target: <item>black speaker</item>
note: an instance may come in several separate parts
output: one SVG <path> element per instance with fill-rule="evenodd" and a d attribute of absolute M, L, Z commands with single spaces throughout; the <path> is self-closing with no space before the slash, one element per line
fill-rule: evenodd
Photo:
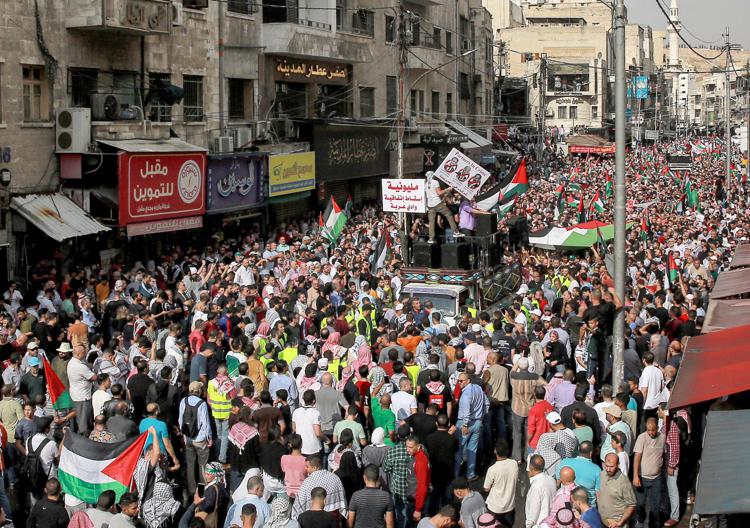
<path fill-rule="evenodd" d="M 476 236 L 488 236 L 497 232 L 497 214 L 493 212 L 489 214 L 475 214 L 476 226 Z"/>
<path fill-rule="evenodd" d="M 508 230 L 509 242 L 511 246 L 523 246 L 528 245 L 529 239 L 529 231 L 527 218 L 524 216 L 517 216 L 509 219 L 508 222 Z"/>
<path fill-rule="evenodd" d="M 446 243 L 441 246 L 442 252 L 442 267 L 449 269 L 470 269 L 470 261 L 469 257 L 472 252 L 472 246 L 468 243 Z"/>
<path fill-rule="evenodd" d="M 428 244 L 427 242 L 419 241 L 412 242 L 412 266 L 417 267 L 437 268 L 441 267 L 441 257 L 440 246 L 437 244 Z"/>

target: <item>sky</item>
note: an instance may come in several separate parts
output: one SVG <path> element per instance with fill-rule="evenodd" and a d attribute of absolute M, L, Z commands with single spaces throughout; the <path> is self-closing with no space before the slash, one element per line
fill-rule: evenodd
<path fill-rule="evenodd" d="M 722 45 L 724 41 L 722 36 L 728 24 L 731 42 L 742 45 L 745 49 L 750 49 L 750 16 L 748 16 L 749 0 L 678 0 L 678 4 L 680 19 L 684 29 L 681 33 L 691 44 L 698 45 L 702 44 L 701 40 L 710 42 L 715 45 Z M 668 24 L 667 20 L 655 4 L 656 0 L 625 0 L 628 12 L 628 18 L 630 22 L 646 24 L 655 29 L 666 29 Z M 668 13 L 671 0 L 662 0 L 662 4 Z"/>

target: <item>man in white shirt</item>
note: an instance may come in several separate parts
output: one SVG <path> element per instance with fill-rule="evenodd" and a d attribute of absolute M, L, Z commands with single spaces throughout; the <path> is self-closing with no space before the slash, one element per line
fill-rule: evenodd
<path fill-rule="evenodd" d="M 557 489 L 557 485 L 554 478 L 544 472 L 545 463 L 543 457 L 539 455 L 532 455 L 529 460 L 528 474 L 530 483 L 525 504 L 525 524 L 526 528 L 531 528 L 542 523 L 542 522 L 550 513 L 550 506 Z"/>
<path fill-rule="evenodd" d="M 244 258 L 241 264 L 235 271 L 234 282 L 242 286 L 247 286 L 255 284 L 255 276 L 253 270 L 250 266 L 249 259 Z"/>
<path fill-rule="evenodd" d="M 82 345 L 78 345 L 73 348 L 73 356 L 67 366 L 67 371 L 69 382 L 69 393 L 74 405 L 76 412 L 76 422 L 79 433 L 88 436 L 92 429 L 93 422 L 92 391 L 92 382 L 96 381 L 97 377 L 84 361 L 86 351 Z"/>
<path fill-rule="evenodd" d="M 104 414 L 103 409 L 107 402 L 113 398 L 109 390 L 112 383 L 109 375 L 102 373 L 97 376 L 98 390 L 93 393 L 92 398 L 92 405 L 94 417 Z"/>
<path fill-rule="evenodd" d="M 320 414 L 316 407 L 315 394 L 313 390 L 307 390 L 303 395 L 303 406 L 293 411 L 292 418 L 293 431 L 297 434 L 301 436 L 302 442 L 301 453 L 306 456 L 319 454 L 322 449 L 322 441 L 328 441 L 321 429 L 320 420 Z"/>
<path fill-rule="evenodd" d="M 395 415 L 397 420 L 401 421 L 406 419 L 413 414 L 416 414 L 418 408 L 416 398 L 411 394 L 412 388 L 411 382 L 407 377 L 400 379 L 399 386 L 399 391 L 392 394 L 391 397 L 391 410 Z"/>
<path fill-rule="evenodd" d="M 481 344 L 477 343 L 478 336 L 473 332 L 468 332 L 464 337 L 464 341 L 466 344 L 464 351 L 464 357 L 466 361 L 474 364 L 476 368 L 476 375 L 481 376 L 485 367 L 488 354 L 489 353 Z"/>
<path fill-rule="evenodd" d="M 657 416 L 657 410 L 659 405 L 662 401 L 662 392 L 664 388 L 664 379 L 662 371 L 654 365 L 654 354 L 651 352 L 646 352 L 643 356 L 644 369 L 641 374 L 638 385 L 644 399 L 644 419 Z"/>
<path fill-rule="evenodd" d="M 435 243 L 435 225 L 438 214 L 441 214 L 448 222 L 453 233 L 454 238 L 462 237 L 464 236 L 459 230 L 452 213 L 443 200 L 443 195 L 451 191 L 452 187 L 448 187 L 444 190 L 440 188 L 440 183 L 434 176 L 431 170 L 426 173 L 427 180 L 426 195 L 428 209 L 429 229 L 429 243 Z"/>

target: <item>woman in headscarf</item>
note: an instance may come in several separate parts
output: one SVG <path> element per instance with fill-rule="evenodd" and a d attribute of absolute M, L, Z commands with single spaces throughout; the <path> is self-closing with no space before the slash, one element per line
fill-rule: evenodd
<path fill-rule="evenodd" d="M 228 437 L 228 462 L 231 466 L 230 481 L 230 489 L 232 493 L 241 482 L 249 468 L 260 468 L 259 459 L 260 447 L 258 429 L 252 425 L 252 409 L 248 407 L 242 407 L 239 413 L 237 422 L 231 427 Z"/>
<path fill-rule="evenodd" d="M 342 431 L 339 437 L 339 442 L 329 454 L 328 461 L 329 471 L 335 471 L 340 466 L 340 462 L 343 456 L 347 452 L 355 453 L 353 445 L 354 437 L 351 429 L 346 428 Z M 358 455 L 355 454 L 355 460 L 359 463 Z"/>
<path fill-rule="evenodd" d="M 380 470 L 381 482 L 384 488 L 387 481 L 385 473 L 382 468 L 382 464 L 385 457 L 390 449 L 390 445 L 385 444 L 385 433 L 383 428 L 379 427 L 373 430 L 371 437 L 371 443 L 363 448 L 362 453 L 362 463 L 363 467 L 373 464 L 377 466 Z"/>
<path fill-rule="evenodd" d="M 334 357 L 338 355 L 337 353 L 340 347 L 340 333 L 335 331 L 331 331 L 320 351 L 324 353 L 329 350 L 333 353 Z"/>
<path fill-rule="evenodd" d="M 226 517 L 230 500 L 230 496 L 226 488 L 226 478 L 222 463 L 216 462 L 210 462 L 204 467 L 203 474 L 206 485 L 204 493 L 204 500 L 199 504 L 196 516 L 202 518 L 208 527 L 214 522 L 206 522 L 207 518 L 214 515 L 219 527 Z"/>
<path fill-rule="evenodd" d="M 148 431 L 151 436 L 152 442 L 146 449 L 136 466 L 133 477 L 140 499 L 141 516 L 147 528 L 158 528 L 162 526 L 172 517 L 176 514 L 181 504 L 174 499 L 172 488 L 166 479 L 166 475 L 159 463 L 161 453 L 156 430 L 152 426 Z"/>
<path fill-rule="evenodd" d="M 271 502 L 271 516 L 261 528 L 299 528 L 299 525 L 297 521 L 290 518 L 291 512 L 291 503 L 289 497 L 285 494 L 277 494 Z"/>
<path fill-rule="evenodd" d="M 340 479 L 344 488 L 347 502 L 351 501 L 352 495 L 357 491 L 361 489 L 363 484 L 362 471 L 358 464 L 358 461 L 353 451 L 346 451 L 341 458 L 338 469 L 334 472 Z"/>
<path fill-rule="evenodd" d="M 354 345 L 349 350 L 349 364 L 353 367 L 353 372 L 357 372 L 360 366 L 366 366 L 370 368 L 376 364 L 372 360 L 372 356 L 370 347 L 365 336 L 360 335 L 355 338 Z"/>
<path fill-rule="evenodd" d="M 271 330 L 270 325 L 265 321 L 260 323 L 257 329 L 256 334 L 253 339 L 252 344 L 258 358 L 262 358 L 266 354 L 269 337 Z"/>

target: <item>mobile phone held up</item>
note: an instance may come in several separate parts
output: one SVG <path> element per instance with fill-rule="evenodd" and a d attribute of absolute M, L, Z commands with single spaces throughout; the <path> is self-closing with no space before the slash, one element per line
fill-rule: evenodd
<path fill-rule="evenodd" d="M 197 486 L 197 492 L 200 497 L 204 497 L 205 491 L 205 484 L 201 483 L 198 483 Z"/>

